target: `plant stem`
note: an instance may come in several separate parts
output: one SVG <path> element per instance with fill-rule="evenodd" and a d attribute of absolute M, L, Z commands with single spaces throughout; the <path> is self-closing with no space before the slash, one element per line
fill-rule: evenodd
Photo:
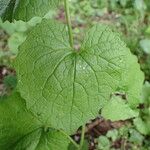
<path fill-rule="evenodd" d="M 68 134 L 61 130 L 59 130 L 61 133 L 65 135 L 76 148 L 79 149 L 79 146 Z"/>
<path fill-rule="evenodd" d="M 72 29 L 70 16 L 69 5 L 69 4 L 68 0 L 64 0 L 65 9 L 65 13 L 67 22 L 68 29 L 69 39 L 70 45 L 73 49 L 73 38 Z"/>
<path fill-rule="evenodd" d="M 85 130 L 85 125 L 82 126 L 82 131 L 81 136 L 80 145 L 78 149 L 78 150 L 82 150 L 82 149 L 84 142 Z"/>

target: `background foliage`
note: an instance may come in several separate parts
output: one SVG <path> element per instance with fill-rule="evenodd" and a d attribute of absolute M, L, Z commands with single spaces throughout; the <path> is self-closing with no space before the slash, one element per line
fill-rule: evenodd
<path fill-rule="evenodd" d="M 141 104 L 139 105 L 140 113 L 139 117 L 130 122 L 129 124 L 121 128 L 108 131 L 106 135 L 99 136 L 98 138 L 94 139 L 97 144 L 97 149 L 101 150 L 114 149 L 130 149 L 149 150 L 150 148 L 150 108 L 150 43 L 150 0 L 87 0 L 71 0 L 70 2 L 71 16 L 73 24 L 73 30 L 75 37 L 76 48 L 78 49 L 83 38 L 83 36 L 87 29 L 98 22 L 108 24 L 112 27 L 114 31 L 120 31 L 120 35 L 122 39 L 126 42 L 132 53 L 138 57 L 138 61 L 145 75 L 145 83 L 143 87 L 143 93 L 141 99 Z M 11 67 L 11 64 L 16 56 L 18 52 L 18 46 L 23 42 L 24 42 L 28 34 L 35 25 L 41 22 L 42 17 L 35 17 L 27 22 L 19 21 L 15 21 L 14 23 L 4 22 L 0 21 L 0 40 L 0 67 L 5 66 Z M 1 93 L 2 95 L 7 93 L 16 86 L 16 77 L 14 71 L 10 71 L 5 77 L 1 79 L 1 85 L 3 85 L 2 91 Z M 51 11 L 44 17 L 49 18 L 54 18 L 61 21 L 65 22 L 64 11 L 63 6 L 60 4 L 60 8 L 57 12 Z M 120 147 L 115 146 L 121 141 Z M 121 107 L 126 107 L 120 103 Z M 133 112 L 133 117 L 137 113 Z M 115 103 L 111 105 L 115 107 Z M 107 116 L 107 112 L 102 112 L 106 114 Z"/>

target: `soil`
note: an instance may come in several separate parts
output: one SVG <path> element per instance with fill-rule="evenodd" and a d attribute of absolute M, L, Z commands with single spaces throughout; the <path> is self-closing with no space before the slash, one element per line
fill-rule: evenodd
<path fill-rule="evenodd" d="M 111 122 L 110 120 L 106 120 L 100 117 L 99 117 L 95 119 L 90 121 L 90 122 L 86 124 L 85 135 L 85 139 L 88 141 L 89 145 L 89 150 L 96 150 L 97 144 L 98 144 L 97 142 L 97 138 L 102 135 L 106 135 L 106 133 L 110 130 L 121 128 L 123 126 L 128 124 L 129 122 L 130 124 L 130 120 L 123 121 L 119 121 Z M 124 139 L 118 139 L 112 144 L 112 148 L 121 148 L 122 144 L 124 143 Z M 80 143 L 81 131 L 81 127 L 74 136 L 73 134 L 72 137 L 77 143 Z M 128 150 L 128 147 L 130 146 L 126 146 L 126 150 Z"/>

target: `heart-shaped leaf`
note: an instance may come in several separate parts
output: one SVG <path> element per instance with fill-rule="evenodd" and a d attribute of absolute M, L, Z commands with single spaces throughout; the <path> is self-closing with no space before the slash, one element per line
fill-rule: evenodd
<path fill-rule="evenodd" d="M 86 35 L 80 50 L 78 51 L 71 48 L 68 41 L 67 27 L 65 25 L 49 20 L 43 20 L 41 24 L 37 25 L 29 35 L 26 41 L 21 46 L 15 64 L 18 77 L 18 86 L 21 93 L 22 97 L 26 99 L 27 107 L 36 116 L 43 122 L 50 125 L 54 128 L 59 129 L 63 129 L 70 134 L 71 134 L 81 125 L 85 124 L 88 120 L 96 117 L 100 109 L 109 101 L 112 94 L 118 91 L 122 91 L 128 95 L 130 95 L 128 101 L 132 104 L 134 100 L 139 98 L 139 92 L 142 87 L 143 79 L 143 75 L 137 62 L 137 59 L 131 54 L 129 50 L 116 33 L 113 32 L 108 26 L 102 25 L 96 25 L 89 30 Z M 132 70 L 134 70 L 134 76 L 130 76 Z M 129 83 L 125 78 L 130 79 Z M 133 88 L 138 89 L 133 92 Z M 138 103 L 137 100 L 134 105 Z"/>

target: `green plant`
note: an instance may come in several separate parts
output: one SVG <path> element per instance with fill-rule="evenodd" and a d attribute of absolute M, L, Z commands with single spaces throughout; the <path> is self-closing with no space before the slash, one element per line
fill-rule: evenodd
<path fill-rule="evenodd" d="M 129 126 L 124 126 L 119 129 L 114 129 L 107 132 L 106 136 L 101 136 L 97 139 L 98 143 L 98 149 L 101 150 L 115 150 L 120 148 L 115 147 L 115 143 L 121 144 L 121 148 L 119 149 L 127 149 L 127 146 L 129 149 L 138 150 L 147 150 L 145 149 L 149 146 L 144 145 L 144 136 L 141 134 L 130 125 L 131 126 L 127 125 Z M 116 145 L 117 147 L 117 144 Z"/>
<path fill-rule="evenodd" d="M 140 116 L 138 118 L 134 119 L 134 123 L 137 129 L 138 131 L 139 129 L 139 132 L 145 135 L 150 135 L 150 131 L 149 127 L 150 123 L 149 117 L 150 119 L 150 83 L 146 82 L 143 87 L 142 98 L 143 96 L 142 100 L 144 101 L 141 102 L 143 106 L 143 107 L 140 112 Z"/>
<path fill-rule="evenodd" d="M 98 150 L 110 150 L 110 143 L 109 139 L 105 136 L 100 136 L 98 140 Z"/>
<path fill-rule="evenodd" d="M 74 44 L 70 16 L 68 0 L 64 0 L 65 10 L 66 14 L 67 26 L 56 21 L 44 19 L 30 31 L 24 43 L 20 46 L 18 54 L 14 64 L 17 73 L 18 83 L 17 88 L 18 92 L 14 92 L 9 98 L 1 98 L 0 103 L 0 114 L 1 118 L 0 123 L 0 149 L 6 150 L 11 148 L 17 150 L 28 149 L 33 150 L 58 149 L 67 149 L 71 142 L 78 149 L 82 149 L 84 142 L 85 125 L 87 121 L 98 116 L 100 108 L 106 119 L 118 120 L 122 120 L 135 117 L 137 116 L 136 108 L 139 103 L 141 90 L 143 82 L 143 75 L 137 62 L 137 58 L 131 54 L 130 50 L 126 46 L 124 42 L 120 39 L 119 34 L 114 32 L 109 26 L 98 24 L 94 26 L 87 32 L 79 50 L 74 49 Z M 26 1 L 18 1 L 18 3 L 11 5 L 10 0 L 6 8 L 6 1 L 1 0 L 2 5 L 1 13 L 3 20 L 9 19 L 11 21 L 13 18 L 27 20 L 36 15 L 42 16 L 49 7 L 49 3 L 53 4 L 54 0 L 49 0 L 44 3 L 44 8 L 39 9 L 39 4 L 42 4 L 42 0 L 35 1 L 31 0 L 25 5 Z M 82 125 L 82 131 L 80 145 L 77 144 L 69 135 L 73 134 Z M 114 114 L 111 114 L 110 108 L 111 106 L 116 107 L 116 116 L 114 119 Z M 33 6 L 34 13 L 31 9 L 33 7 L 28 7 L 27 11 L 24 11 L 23 6 L 29 6 Z M 9 13 L 11 7 L 15 7 L 13 13 Z M 120 116 L 120 111 L 125 113 L 130 112 L 126 115 L 122 114 Z M 123 110 L 119 110 L 120 106 Z"/>
<path fill-rule="evenodd" d="M 35 16 L 39 16 L 43 17 L 49 10 L 51 8 L 57 7 L 59 0 L 48 0 L 44 2 L 40 0 L 35 0 L 37 1 L 31 0 L 28 1 L 24 0 L 17 0 L 19 1 L 13 0 L 1 0 L 0 3 L 0 12 L 1 16 L 4 21 L 6 20 L 13 21 L 14 19 L 17 20 L 21 20 L 19 19 L 26 21 L 30 20 L 31 18 Z"/>

